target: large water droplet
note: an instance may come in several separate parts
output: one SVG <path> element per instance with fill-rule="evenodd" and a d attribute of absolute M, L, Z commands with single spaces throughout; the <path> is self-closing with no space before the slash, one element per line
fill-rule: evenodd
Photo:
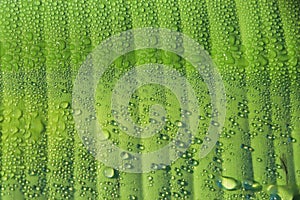
<path fill-rule="evenodd" d="M 113 178 L 115 174 L 115 172 L 113 168 L 106 168 L 103 173 L 105 177 L 109 178 Z"/>
<path fill-rule="evenodd" d="M 263 188 L 262 187 L 258 182 L 250 180 L 244 180 L 242 183 L 243 187 L 245 190 L 255 191 L 259 191 Z"/>
<path fill-rule="evenodd" d="M 217 183 L 218 187 L 220 187 L 222 189 L 230 191 L 236 190 L 240 188 L 241 187 L 241 183 L 237 180 L 231 177 L 223 176 L 222 176 L 218 178 Z"/>
<path fill-rule="evenodd" d="M 122 152 L 120 155 L 120 156 L 123 160 L 127 160 L 131 158 L 131 155 L 130 154 L 126 152 Z"/>
<path fill-rule="evenodd" d="M 111 135 L 109 131 L 105 129 L 103 129 L 101 133 L 102 134 L 97 135 L 100 137 L 98 139 L 102 141 L 107 140 L 109 139 Z"/>
<path fill-rule="evenodd" d="M 271 194 L 270 196 L 270 200 L 281 200 L 281 197 L 277 194 Z"/>

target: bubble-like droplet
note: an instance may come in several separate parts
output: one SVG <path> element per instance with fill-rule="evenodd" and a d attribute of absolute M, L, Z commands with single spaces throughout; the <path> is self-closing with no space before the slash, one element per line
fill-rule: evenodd
<path fill-rule="evenodd" d="M 101 133 L 99 135 L 99 140 L 104 141 L 104 140 L 108 140 L 109 139 L 111 135 L 110 131 L 106 130 L 108 129 L 103 129 Z"/>
<path fill-rule="evenodd" d="M 25 32 L 25 36 L 28 41 L 32 41 L 34 36 L 35 35 L 31 32 L 27 32 L 26 34 Z"/>
<path fill-rule="evenodd" d="M 145 148 L 145 146 L 141 144 L 138 144 L 137 147 L 139 150 L 144 150 Z"/>
<path fill-rule="evenodd" d="M 24 136 L 25 139 L 29 139 L 31 136 L 31 132 L 29 131 L 25 133 Z"/>
<path fill-rule="evenodd" d="M 131 157 L 131 155 L 130 154 L 126 152 L 122 152 L 120 155 L 121 159 L 126 160 L 130 159 Z"/>
<path fill-rule="evenodd" d="M 128 198 L 130 200 L 137 200 L 138 198 L 134 195 L 129 195 Z"/>
<path fill-rule="evenodd" d="M 155 170 L 159 169 L 159 165 L 154 163 L 152 163 L 151 166 L 152 169 Z"/>
<path fill-rule="evenodd" d="M 222 189 L 230 191 L 237 190 L 241 187 L 241 183 L 237 180 L 231 177 L 224 176 L 220 176 L 222 177 L 219 177 L 216 183 L 218 184 L 216 185 Z"/>
<path fill-rule="evenodd" d="M 255 150 L 250 146 L 243 144 L 241 146 L 242 149 L 252 152 Z"/>
<path fill-rule="evenodd" d="M 115 174 L 115 172 L 113 168 L 106 168 L 103 173 L 105 177 L 109 178 L 113 178 Z"/>
<path fill-rule="evenodd" d="M 73 115 L 78 116 L 82 113 L 82 111 L 78 109 L 73 109 L 72 112 Z"/>
<path fill-rule="evenodd" d="M 297 190 L 298 190 L 297 186 L 287 185 L 269 185 L 267 189 L 267 190 L 270 195 L 270 200 L 273 198 L 273 200 L 282 199 L 295 200 L 299 199 L 299 195 Z"/>
<path fill-rule="evenodd" d="M 270 200 L 281 200 L 281 197 L 277 194 L 271 194 L 270 196 Z"/>
<path fill-rule="evenodd" d="M 64 109 L 68 108 L 69 104 L 69 102 L 65 101 L 64 101 L 60 103 L 59 107 Z"/>
<path fill-rule="evenodd" d="M 148 180 L 151 181 L 153 180 L 153 177 L 152 176 L 148 176 Z"/>
<path fill-rule="evenodd" d="M 128 163 L 125 163 L 124 165 L 125 169 L 129 169 L 133 168 L 132 164 Z"/>
<path fill-rule="evenodd" d="M 23 113 L 22 110 L 18 109 L 14 109 L 11 114 L 14 118 L 18 119 L 22 117 Z"/>
<path fill-rule="evenodd" d="M 176 126 L 180 128 L 184 126 L 183 122 L 182 122 L 178 120 L 175 122 Z"/>
<path fill-rule="evenodd" d="M 61 40 L 57 42 L 57 47 L 58 45 L 59 50 L 64 50 L 66 48 L 67 44 L 65 41 Z"/>
<path fill-rule="evenodd" d="M 255 191 L 253 192 L 258 191 L 262 190 L 262 185 L 255 181 L 249 180 L 244 180 L 242 183 L 244 189 L 246 190 Z"/>

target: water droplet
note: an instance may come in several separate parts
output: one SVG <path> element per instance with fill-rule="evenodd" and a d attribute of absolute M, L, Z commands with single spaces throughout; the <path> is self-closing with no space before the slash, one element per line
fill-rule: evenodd
<path fill-rule="evenodd" d="M 127 160 L 131 158 L 131 155 L 129 153 L 125 152 L 121 152 L 120 156 L 123 160 Z"/>
<path fill-rule="evenodd" d="M 255 181 L 249 180 L 244 180 L 242 183 L 244 189 L 247 190 L 254 191 L 258 191 L 262 190 L 262 185 Z"/>
<path fill-rule="evenodd" d="M 115 174 L 115 172 L 113 168 L 106 168 L 103 173 L 104 173 L 104 177 L 105 176 L 108 178 L 113 178 Z"/>
<path fill-rule="evenodd" d="M 107 140 L 110 138 L 111 134 L 107 129 L 103 129 L 101 132 L 101 134 L 97 135 L 100 137 L 98 139 L 102 141 Z"/>
<path fill-rule="evenodd" d="M 270 200 L 281 200 L 281 197 L 277 194 L 271 194 L 270 196 Z"/>
<path fill-rule="evenodd" d="M 58 45 L 59 50 L 64 50 L 65 49 L 67 45 L 65 41 L 61 40 L 57 42 L 57 47 Z"/>
<path fill-rule="evenodd" d="M 129 163 L 125 163 L 124 165 L 125 169 L 132 169 L 133 167 L 133 165 Z"/>
<path fill-rule="evenodd" d="M 14 109 L 11 114 L 13 114 L 11 115 L 17 119 L 21 118 L 22 114 L 23 114 L 22 110 L 18 109 Z"/>
<path fill-rule="evenodd" d="M 224 62 L 227 64 L 234 64 L 235 62 L 235 60 L 230 52 L 225 53 L 223 54 L 224 56 Z"/>
<path fill-rule="evenodd" d="M 65 109 L 69 107 L 69 102 L 64 101 L 60 103 L 59 107 Z"/>
<path fill-rule="evenodd" d="M 82 112 L 82 111 L 78 109 L 74 109 L 73 111 L 72 109 L 72 114 L 76 116 L 79 116 Z"/>
<path fill-rule="evenodd" d="M 144 150 L 145 148 L 145 146 L 141 144 L 138 144 L 137 147 L 139 150 Z"/>
<path fill-rule="evenodd" d="M 175 122 L 175 125 L 180 128 L 184 126 L 184 124 L 180 121 L 179 120 Z"/>
<path fill-rule="evenodd" d="M 34 36 L 32 32 L 27 32 L 26 34 L 25 32 L 25 37 L 28 41 L 32 41 Z"/>
<path fill-rule="evenodd" d="M 241 183 L 237 180 L 231 177 L 222 176 L 218 178 L 217 182 L 217 186 L 221 188 L 222 189 L 230 191 L 237 190 L 241 187 Z"/>
<path fill-rule="evenodd" d="M 242 149 L 247 150 L 251 152 L 255 151 L 254 150 L 252 147 L 244 144 L 242 144 L 241 147 Z"/>

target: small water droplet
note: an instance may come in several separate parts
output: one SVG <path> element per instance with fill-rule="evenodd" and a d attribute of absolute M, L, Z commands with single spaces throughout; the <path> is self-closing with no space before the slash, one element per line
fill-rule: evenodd
<path fill-rule="evenodd" d="M 24 34 L 26 35 L 25 36 L 28 41 L 32 41 L 34 36 L 32 32 L 28 32 Z"/>
<path fill-rule="evenodd" d="M 175 125 L 180 128 L 184 126 L 183 122 L 179 121 L 177 121 L 176 120 Z"/>

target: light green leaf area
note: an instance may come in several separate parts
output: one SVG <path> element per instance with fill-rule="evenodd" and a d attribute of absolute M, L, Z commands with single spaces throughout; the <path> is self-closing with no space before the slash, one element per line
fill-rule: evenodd
<path fill-rule="evenodd" d="M 300 2 L 296 0 L 222 0 L 140 0 L 49 0 L 25 1 L 1 0 L 0 5 L 0 200 L 45 199 L 120 200 L 179 200 L 183 199 L 208 200 L 233 200 L 237 199 L 262 200 L 300 200 Z M 199 157 L 202 146 L 206 141 L 210 126 L 219 126 L 210 119 L 215 115 L 210 92 L 206 81 L 191 62 L 173 52 L 157 48 L 133 50 L 113 60 L 97 82 L 93 97 L 96 116 L 88 116 L 88 120 L 96 119 L 102 130 L 101 141 L 107 141 L 120 149 L 118 157 L 108 157 L 120 164 L 119 169 L 100 161 L 88 145 L 94 142 L 80 137 L 81 133 L 76 120 L 84 111 L 73 109 L 73 87 L 81 67 L 94 50 L 107 39 L 129 30 L 147 27 L 164 28 L 182 33 L 197 42 L 210 56 L 223 81 L 226 95 L 226 117 L 217 142 L 211 152 L 203 158 Z M 183 89 L 191 85 L 198 103 L 198 108 L 183 109 L 172 88 L 153 83 L 143 85 L 131 92 L 124 117 L 131 118 L 128 122 L 120 123 L 116 116 L 123 114 L 112 108 L 114 89 L 126 74 L 135 73 L 136 77 L 142 77 L 142 72 L 137 68 L 150 63 L 165 65 L 178 72 L 186 82 L 181 85 Z M 173 141 L 175 146 L 186 150 L 176 152 L 179 158 L 164 166 L 164 160 L 172 157 L 172 150 L 162 155 L 161 163 L 153 163 L 151 170 L 143 173 L 130 173 L 131 165 L 126 163 L 135 159 L 132 155 L 145 155 L 161 150 Z M 177 133 L 186 126 L 182 121 L 196 112 L 198 123 L 190 141 L 175 141 Z M 143 138 L 141 129 L 160 128 L 152 136 Z M 165 81 L 170 81 L 172 77 L 166 69 L 160 72 Z M 183 41 L 176 48 L 186 51 L 190 45 Z M 164 41 L 162 35 L 150 42 L 162 41 L 171 46 L 173 41 Z M 129 123 L 134 123 L 136 130 L 128 133 Z M 147 164 L 147 157 L 141 157 L 140 163 Z M 144 38 L 133 38 L 134 42 L 141 42 Z M 113 55 L 101 55 L 103 59 Z M 159 117 L 164 111 L 165 117 Z M 189 94 L 186 101 L 191 100 Z M 96 152 L 103 154 L 112 152 Z"/>

